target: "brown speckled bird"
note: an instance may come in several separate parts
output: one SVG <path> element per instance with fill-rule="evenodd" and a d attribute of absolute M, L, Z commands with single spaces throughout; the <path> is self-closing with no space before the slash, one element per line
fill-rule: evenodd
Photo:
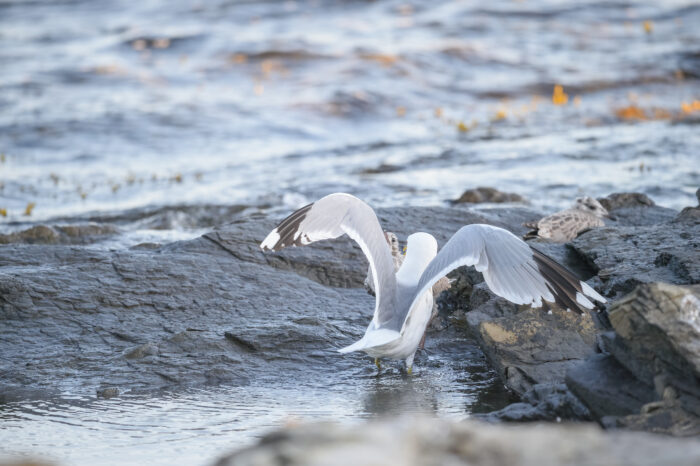
<path fill-rule="evenodd" d="M 527 223 L 523 225 L 534 230 L 525 235 L 524 239 L 531 239 L 536 237 L 548 239 L 555 242 L 564 242 L 572 240 L 582 232 L 593 228 L 605 226 L 605 222 L 601 219 L 609 215 L 608 211 L 594 198 L 586 196 L 586 197 L 577 198 L 573 207 L 556 213 L 543 218 L 537 222 Z"/>

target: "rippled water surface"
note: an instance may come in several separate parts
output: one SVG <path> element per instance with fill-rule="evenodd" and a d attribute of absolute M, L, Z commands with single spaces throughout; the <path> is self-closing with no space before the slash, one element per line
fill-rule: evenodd
<path fill-rule="evenodd" d="M 354 373 L 338 373 L 330 381 L 327 374 L 314 369 L 312 358 L 306 375 L 288 378 L 283 374 L 272 374 L 247 386 L 193 390 L 154 397 L 126 395 L 110 399 L 101 399 L 84 393 L 47 400 L 9 402 L 0 405 L 0 455 L 18 456 L 29 454 L 71 465 L 146 464 L 158 465 L 179 464 L 209 464 L 219 456 L 248 444 L 271 429 L 301 421 L 316 420 L 350 423 L 376 416 L 404 413 L 434 413 L 442 417 L 464 418 L 475 412 L 483 412 L 502 407 L 508 400 L 508 395 L 496 376 L 488 367 L 479 349 L 468 340 L 453 334 L 447 342 L 427 344 L 429 353 L 418 356 L 415 376 L 408 377 L 391 364 L 385 367 L 381 375 L 370 369 L 371 360 L 360 357 L 362 368 Z"/>
<path fill-rule="evenodd" d="M 536 205 L 552 208 L 568 205 L 576 194 L 604 195 L 616 190 L 644 191 L 663 205 L 679 208 L 694 202 L 694 190 L 700 185 L 698 113 L 682 106 L 700 98 L 699 6 L 693 1 L 639 2 L 473 1 L 397 2 L 117 1 L 0 2 L 0 150 L 3 154 L 0 207 L 8 211 L 4 223 L 171 204 L 279 204 L 284 194 L 293 206 L 339 188 L 356 193 L 376 205 L 435 204 L 458 196 L 464 188 L 486 185 L 523 194 Z M 553 85 L 560 84 L 569 101 L 564 105 L 552 105 Z M 28 203 L 36 203 L 29 218 L 24 215 Z M 646 120 L 634 119 L 636 107 Z"/>
<path fill-rule="evenodd" d="M 314 1 L 310 2 L 114 0 L 0 1 L 0 232 L 14 231 L 39 222 L 68 223 L 82 219 L 120 225 L 119 233 L 98 247 L 119 248 L 142 241 L 165 242 L 198 235 L 206 228 L 252 210 L 270 210 L 277 215 L 333 191 L 350 191 L 376 206 L 440 205 L 468 188 L 485 185 L 521 194 L 542 210 L 564 207 L 579 194 L 605 195 L 615 191 L 643 191 L 662 205 L 678 208 L 695 203 L 694 192 L 700 184 L 700 6 L 694 1 L 622 2 L 536 0 L 516 1 Z M 0 454 L 32 452 L 69 464 L 205 464 L 231 448 L 246 444 L 269 428 L 299 418 L 355 420 L 387 412 L 416 409 L 459 417 L 501 406 L 508 398 L 472 343 L 463 340 L 423 358 L 424 367 L 412 381 L 393 371 L 381 378 L 338 374 L 334 380 L 317 380 L 311 367 L 305 380 L 275 374 L 242 388 L 221 388 L 149 397 L 125 397 L 103 400 L 79 391 L 44 401 L 16 401 L 0 404 Z"/>

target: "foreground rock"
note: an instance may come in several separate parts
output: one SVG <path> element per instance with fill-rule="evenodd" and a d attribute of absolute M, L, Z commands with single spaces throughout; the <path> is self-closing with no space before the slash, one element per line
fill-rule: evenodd
<path fill-rule="evenodd" d="M 576 395 L 589 407 L 595 418 L 609 426 L 621 426 L 676 435 L 700 435 L 700 286 L 684 287 L 665 284 L 644 284 L 623 299 L 616 302 L 610 309 L 610 318 L 614 331 L 603 335 L 604 347 L 610 354 L 596 356 L 570 372 L 566 381 Z"/>
<path fill-rule="evenodd" d="M 587 424 L 552 425 L 538 424 L 523 426 L 489 425 L 474 421 L 456 422 L 419 417 L 379 421 L 352 427 L 325 424 L 303 425 L 272 433 L 262 439 L 259 444 L 219 460 L 215 466 L 338 465 L 410 465 L 467 464 L 475 466 L 518 466 L 579 465 L 690 466 L 700 464 L 700 441 L 662 437 L 641 433 L 617 432 L 605 433 L 595 425 Z"/>
<path fill-rule="evenodd" d="M 442 298 L 443 312 L 449 320 L 464 324 L 478 342 L 504 382 L 523 401 L 484 416 L 488 419 L 519 421 L 567 419 L 593 419 L 610 421 L 607 425 L 626 425 L 618 417 L 639 413 L 645 404 L 662 399 L 654 391 L 650 377 L 628 378 L 629 369 L 617 362 L 613 356 L 595 353 L 613 351 L 614 344 L 602 345 L 605 340 L 616 340 L 606 310 L 581 316 L 553 309 L 551 314 L 527 307 L 519 307 L 493 295 L 474 271 L 462 269 L 458 272 L 451 295 Z M 600 200 L 616 219 L 608 226 L 582 233 L 567 249 L 537 239 L 529 243 L 563 263 L 612 301 L 635 288 L 638 284 L 659 281 L 679 284 L 700 283 L 700 225 L 691 219 L 678 220 L 678 212 L 657 206 L 645 195 L 621 192 Z M 696 425 L 674 410 L 664 431 L 680 434 L 694 430 L 679 425 Z M 628 365 L 651 366 L 642 349 L 626 358 Z M 664 330 L 649 338 L 659 345 L 665 335 Z M 694 379 L 693 371 L 683 370 L 678 378 Z M 648 299 L 639 306 L 659 306 L 652 300 Z M 573 395 L 564 384 L 565 378 L 569 387 L 576 388 Z M 628 338 L 638 342 L 642 336 L 635 335 Z M 635 426 L 644 428 L 637 418 Z M 692 336 L 686 333 L 679 341 Z"/>

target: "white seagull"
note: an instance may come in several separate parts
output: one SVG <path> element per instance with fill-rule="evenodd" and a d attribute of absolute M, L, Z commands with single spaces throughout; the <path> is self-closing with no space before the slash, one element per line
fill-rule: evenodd
<path fill-rule="evenodd" d="M 369 262 L 373 277 L 376 296 L 374 315 L 363 337 L 355 343 L 338 351 L 342 353 L 362 351 L 374 358 L 379 368 L 379 358 L 405 360 L 407 372 L 411 373 L 415 353 L 428 324 L 433 304 L 432 286 L 449 272 L 461 266 L 473 266 L 483 274 L 486 283 L 494 293 L 514 303 L 541 307 L 543 301 L 555 303 L 565 309 L 582 313 L 595 307 L 592 300 L 605 303 L 605 299 L 584 282 L 558 263 L 530 246 L 507 230 L 484 224 L 467 225 L 458 230 L 439 252 L 436 239 L 430 234 L 422 232 L 414 233 L 407 238 L 406 257 L 398 272 L 394 272 L 394 265 L 390 249 L 376 215 L 371 207 L 356 197 L 343 193 L 334 193 L 295 211 L 270 232 L 260 246 L 265 251 L 277 251 L 285 247 L 305 245 L 321 240 L 336 238 L 346 234 L 358 243 Z"/>

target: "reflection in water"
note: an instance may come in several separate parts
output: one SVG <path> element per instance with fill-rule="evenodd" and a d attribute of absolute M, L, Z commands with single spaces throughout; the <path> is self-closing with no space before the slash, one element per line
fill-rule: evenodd
<path fill-rule="evenodd" d="M 395 379 L 388 381 L 378 376 L 373 388 L 369 390 L 363 401 L 363 408 L 366 413 L 374 415 L 388 415 L 404 413 L 435 413 L 439 411 L 437 394 L 441 388 L 432 386 L 430 382 L 420 377 L 415 378 L 406 376 L 399 380 Z"/>
<path fill-rule="evenodd" d="M 481 393 L 488 392 L 500 394 L 500 402 L 491 408 L 502 407 L 507 401 L 507 395 L 495 375 L 483 362 L 483 358 L 466 362 L 436 353 L 422 356 L 416 363 L 416 375 L 409 378 L 397 364 L 388 363 L 381 374 L 377 375 L 370 360 L 362 357 L 357 371 L 341 372 L 321 379 L 313 369 L 300 370 L 294 377 L 269 376 L 263 383 L 253 383 L 249 386 L 193 390 L 156 396 L 125 396 L 109 399 L 78 397 L 47 400 L 11 402 L 0 405 L 0 440 L 5 454 L 38 454 L 67 465 L 149 464 L 208 464 L 219 455 L 247 444 L 271 429 L 302 420 L 326 420 L 349 423 L 370 417 L 399 413 L 432 413 L 445 417 L 465 418 L 479 406 Z M 451 337 L 432 340 L 443 340 L 463 355 L 481 354 L 469 340 Z"/>

